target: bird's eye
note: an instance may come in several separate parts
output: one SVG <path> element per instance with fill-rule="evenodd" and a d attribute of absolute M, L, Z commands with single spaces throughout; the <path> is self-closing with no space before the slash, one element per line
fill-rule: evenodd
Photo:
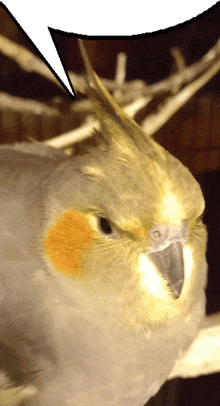
<path fill-rule="evenodd" d="M 112 234 L 113 233 L 113 229 L 112 229 L 111 225 L 108 220 L 102 217 L 100 217 L 99 220 L 99 227 L 103 234 L 108 235 Z"/>

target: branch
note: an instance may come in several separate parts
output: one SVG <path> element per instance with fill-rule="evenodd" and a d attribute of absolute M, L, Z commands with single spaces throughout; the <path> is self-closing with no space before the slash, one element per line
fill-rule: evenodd
<path fill-rule="evenodd" d="M 209 50 L 201 60 L 193 64 L 189 67 L 185 67 L 183 57 L 181 53 L 178 49 L 171 49 L 175 62 L 177 72 L 164 80 L 149 86 L 138 80 L 130 82 L 125 82 L 126 72 L 126 55 L 122 53 L 118 55 L 118 59 L 115 80 L 102 80 L 107 89 L 113 92 L 119 102 L 132 118 L 141 109 L 147 105 L 156 95 L 164 93 L 164 102 L 160 104 L 156 112 L 147 116 L 147 117 L 142 123 L 143 130 L 147 136 L 152 136 L 200 89 L 220 70 L 220 38 L 215 45 Z M 13 59 L 26 71 L 33 71 L 42 75 L 60 86 L 59 82 L 55 78 L 45 64 L 37 57 L 23 47 L 15 43 L 0 35 L 0 52 Z M 59 148 L 65 148 L 90 136 L 93 128 L 98 128 L 98 123 L 94 120 L 83 124 L 79 129 L 61 135 L 52 140 L 47 141 L 47 144 Z M 68 72 L 71 80 L 76 91 L 85 92 L 86 85 L 83 76 Z M 70 105 L 71 110 L 76 112 L 80 109 L 88 114 L 92 111 L 91 104 L 86 101 L 81 101 L 79 106 L 76 101 Z"/>
<path fill-rule="evenodd" d="M 12 110 L 12 108 L 14 112 L 31 113 L 40 116 L 43 114 L 45 114 L 49 116 L 59 116 L 59 111 L 57 108 L 49 106 L 44 103 L 35 101 L 35 100 L 24 99 L 17 97 L 9 95 L 3 92 L 0 92 L 0 110 L 2 111 L 6 109 Z"/>
<path fill-rule="evenodd" d="M 119 68 L 120 74 L 116 72 L 116 79 L 122 74 L 122 78 L 117 80 L 103 79 L 103 82 L 106 88 L 110 91 L 114 91 L 118 89 L 120 80 L 121 80 L 121 88 L 124 94 L 138 94 L 144 96 L 154 96 L 163 93 L 172 92 L 176 87 L 180 88 L 195 79 L 199 75 L 200 75 L 212 65 L 220 56 L 220 38 L 215 45 L 207 52 L 201 60 L 188 67 L 184 67 L 183 57 L 178 49 L 172 47 L 171 52 L 175 59 L 177 68 L 177 72 L 165 79 L 152 85 L 146 85 L 142 80 L 137 80 L 126 82 L 123 78 L 123 74 L 125 75 L 125 68 L 123 73 L 123 68 Z M 61 87 L 62 87 L 49 69 L 42 60 L 24 47 L 10 40 L 2 35 L 0 35 L 0 52 L 17 63 L 22 69 L 28 72 L 33 72 L 37 73 Z M 78 75 L 72 72 L 67 72 L 75 90 L 85 93 L 86 87 L 83 75 Z M 125 67 L 126 55 L 122 53 L 118 55 L 119 60 L 118 64 Z"/>
<path fill-rule="evenodd" d="M 196 339 L 187 352 L 181 360 L 177 360 L 173 370 L 168 379 L 179 377 L 184 378 L 193 378 L 197 377 L 201 375 L 205 375 L 220 372 L 220 313 L 218 313 L 213 315 L 206 318 L 204 325 Z"/>
<path fill-rule="evenodd" d="M 220 69 L 220 58 L 202 74 L 199 78 L 194 80 L 193 82 L 189 84 L 177 94 L 167 99 L 164 104 L 160 109 L 159 112 L 154 113 L 146 117 L 146 118 L 142 123 L 142 127 L 144 131 L 149 137 L 155 134 L 181 107 L 200 89 L 212 78 L 217 74 Z"/>
<path fill-rule="evenodd" d="M 24 71 L 37 73 L 47 79 L 63 89 L 61 85 L 44 62 L 38 57 L 30 51 L 23 46 L 16 43 L 10 40 L 4 36 L 0 34 L 0 51 L 2 54 L 16 62 Z M 78 75 L 72 72 L 68 72 L 68 74 L 76 92 L 85 93 L 86 87 L 84 75 Z M 105 78 L 104 82 L 106 87 L 111 91 L 117 89 L 118 85 L 114 80 L 106 80 Z"/>
<path fill-rule="evenodd" d="M 116 99 L 122 96 L 122 89 L 124 82 L 125 84 L 126 72 L 126 68 L 127 56 L 125 53 L 121 52 L 117 55 L 117 60 L 115 78 L 115 82 L 118 86 L 118 87 L 113 93 L 113 95 Z"/>
<path fill-rule="evenodd" d="M 154 113 L 148 116 L 142 123 L 142 127 L 147 136 L 149 137 L 155 134 L 177 111 L 200 89 L 220 70 L 220 58 L 206 71 L 202 75 L 179 92 L 173 96 L 169 97 L 161 108 L 159 108 L 159 112 Z M 99 124 L 95 121 L 89 125 L 85 125 L 78 129 L 53 139 L 47 141 L 46 143 L 57 148 L 61 148 L 66 147 L 75 142 L 86 138 L 91 135 L 93 128 L 99 128 Z M 141 108 L 145 107 L 152 99 L 152 95 L 147 97 L 142 97 L 124 108 L 124 109 L 132 118 Z"/>
<path fill-rule="evenodd" d="M 173 74 L 169 77 L 159 82 L 153 84 L 146 87 L 144 91 L 145 94 L 156 95 L 170 91 L 172 92 L 172 89 L 176 87 L 177 83 L 179 88 L 188 83 L 193 81 L 196 77 L 200 75 L 210 67 L 220 56 L 220 38 L 215 45 L 198 61 L 188 67 L 183 68 L 183 61 L 182 64 L 182 69 L 178 70 L 177 69 L 177 73 Z M 178 57 L 179 59 L 180 53 L 177 57 L 176 47 L 175 50 L 171 49 L 171 52 L 176 60 L 176 62 Z"/>
<path fill-rule="evenodd" d="M 77 129 L 70 131 L 61 135 L 48 140 L 44 141 L 45 144 L 55 148 L 62 148 L 60 149 L 66 148 L 72 145 L 77 142 L 83 141 L 83 140 L 92 136 L 94 129 L 100 130 L 100 126 L 99 122 L 91 117 L 91 119 Z M 152 99 L 149 97 L 141 97 L 134 102 L 126 106 L 124 109 L 130 117 L 134 117 L 137 111 L 144 107 Z"/>
<path fill-rule="evenodd" d="M 9 58 L 15 61 L 24 71 L 29 72 L 34 72 L 39 74 L 47 79 L 51 81 L 63 89 L 61 85 L 57 80 L 45 63 L 39 58 L 37 57 L 23 46 L 17 44 L 0 34 L 0 52 Z"/>
<path fill-rule="evenodd" d="M 164 104 L 159 106 L 158 111 L 152 114 L 148 115 L 142 123 L 142 127 L 147 136 L 152 136 L 201 88 L 220 70 L 220 39 L 207 53 L 200 61 L 185 69 L 183 58 L 180 52 L 176 49 L 172 49 L 173 56 L 174 56 L 178 72 L 167 79 L 152 86 L 149 93 L 149 86 L 145 86 L 145 92 L 143 89 L 142 94 L 148 95 L 148 99 L 142 96 L 138 99 L 138 103 L 134 102 L 132 109 L 130 111 L 128 106 L 124 107 L 125 111 L 128 110 L 128 114 L 133 117 L 139 110 L 147 105 L 153 98 L 155 94 L 166 90 L 166 95 L 169 89 L 170 91 L 170 96 L 165 98 Z M 122 89 L 126 74 L 125 67 L 126 59 L 123 54 L 118 59 L 118 65 L 116 71 L 116 80 L 120 85 L 120 89 L 115 92 L 115 96 L 121 96 Z M 72 133 L 73 138 L 72 139 L 75 143 L 75 138 L 82 135 L 84 140 L 84 127 L 82 127 L 82 133 L 76 130 L 77 134 Z M 58 145 L 62 148 L 62 135 L 59 138 L 59 144 L 54 140 L 54 143 L 51 139 L 49 145 L 54 146 Z M 67 137 L 65 133 L 63 141 L 66 147 L 66 142 L 71 142 L 71 135 L 69 132 Z M 92 122 L 90 128 L 86 127 L 85 129 L 90 136 L 93 126 Z M 187 83 L 191 80 L 193 81 L 180 90 L 179 90 L 183 84 Z M 98 124 L 94 120 L 94 128 L 98 128 Z"/>

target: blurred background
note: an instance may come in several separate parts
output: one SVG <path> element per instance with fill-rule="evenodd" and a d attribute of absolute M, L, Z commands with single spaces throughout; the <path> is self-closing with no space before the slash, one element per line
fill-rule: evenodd
<path fill-rule="evenodd" d="M 209 238 L 207 256 L 209 271 L 207 294 L 207 313 L 210 314 L 220 310 L 220 273 L 219 269 L 220 259 L 220 74 L 218 74 L 206 85 L 171 118 L 155 135 L 155 139 L 188 167 L 200 182 L 206 199 L 206 209 L 204 219 L 208 229 Z M 164 79 L 176 70 L 171 50 L 176 46 L 181 52 L 187 66 L 196 62 L 216 43 L 220 36 L 220 6 L 218 2 L 210 11 L 191 21 L 172 29 L 131 39 L 103 40 L 89 40 L 87 46 L 90 59 L 95 71 L 103 78 L 113 79 L 115 75 L 117 54 L 123 51 L 127 54 L 126 80 L 142 79 L 149 85 Z M 86 114 L 74 109 L 74 103 L 66 93 L 54 83 L 35 73 L 25 71 L 11 58 L 0 51 L 0 143 L 11 143 L 25 141 L 29 139 L 44 141 L 78 127 Z M 158 394 L 149 402 L 149 406 L 195 406 L 220 405 L 220 374 L 214 374 L 194 379 L 176 379 L 165 384 Z M 84 72 L 76 36 L 57 32 L 53 36 L 66 69 L 80 75 Z M 21 30 L 0 5 L 0 34 L 20 45 L 24 46 L 39 57 L 39 54 Z M 160 101 L 156 100 L 149 107 L 149 112 L 154 111 Z M 77 91 L 76 100 L 81 100 L 84 96 Z"/>

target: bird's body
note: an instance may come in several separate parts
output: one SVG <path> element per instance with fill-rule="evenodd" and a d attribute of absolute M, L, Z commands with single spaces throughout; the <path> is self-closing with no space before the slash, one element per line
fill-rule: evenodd
<path fill-rule="evenodd" d="M 99 139 L 98 143 L 82 149 L 77 156 L 70 158 L 41 144 L 0 147 L 0 341 L 6 346 L 14 350 L 21 364 L 17 382 L 27 385 L 31 384 L 37 387 L 38 393 L 26 402 L 32 406 L 141 406 L 156 393 L 171 371 L 177 358 L 187 349 L 196 336 L 204 314 L 205 305 L 206 263 L 205 259 L 206 233 L 200 217 L 204 209 L 204 201 L 198 184 L 186 168 L 177 160 L 152 140 L 142 138 L 134 124 L 133 133 L 137 135 L 136 141 L 117 134 L 119 124 L 124 132 L 126 128 L 126 119 L 118 117 L 110 123 L 116 134 L 110 142 L 105 135 L 94 134 L 94 140 Z M 109 128 L 109 120 L 103 123 L 105 133 Z"/>

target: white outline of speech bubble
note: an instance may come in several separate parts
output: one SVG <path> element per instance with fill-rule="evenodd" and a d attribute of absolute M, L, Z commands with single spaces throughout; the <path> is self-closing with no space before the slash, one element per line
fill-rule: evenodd
<path fill-rule="evenodd" d="M 27 0 L 4 0 L 3 2 L 14 17 L 26 32 L 29 35 L 27 28 L 31 30 L 35 22 L 42 23 L 47 27 L 81 36 L 98 37 L 122 37 L 126 36 L 143 35 L 147 33 L 151 33 L 177 26 L 198 17 L 205 12 L 209 11 L 217 2 L 216 0 L 192 0 L 191 2 L 170 0 L 138 1 L 131 3 L 115 0 L 105 4 L 105 8 L 102 8 L 99 0 L 88 1 L 70 0 L 64 0 L 57 2 L 50 0 L 35 0 L 31 2 Z"/>

